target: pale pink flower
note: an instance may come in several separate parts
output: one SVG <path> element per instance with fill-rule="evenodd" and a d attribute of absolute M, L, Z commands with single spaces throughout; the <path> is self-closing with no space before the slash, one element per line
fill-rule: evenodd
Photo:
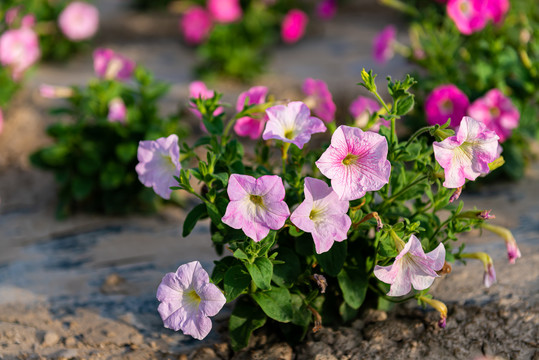
<path fill-rule="evenodd" d="M 351 220 L 347 214 L 349 207 L 349 202 L 344 200 L 339 200 L 339 196 L 323 181 L 315 178 L 305 177 L 304 189 L 305 199 L 295 210 L 290 217 L 291 222 L 303 231 L 311 233 L 315 246 L 316 252 L 319 254 L 326 252 L 330 249 L 335 241 L 339 242 L 347 239 L 347 233 L 351 225 Z"/>
<path fill-rule="evenodd" d="M 316 7 L 316 12 L 317 14 L 321 19 L 328 20 L 334 17 L 337 11 L 337 0 L 320 0 Z"/>
<path fill-rule="evenodd" d="M 304 81 L 302 88 L 303 93 L 308 96 L 305 101 L 309 108 L 311 108 L 314 114 L 326 122 L 330 122 L 334 120 L 336 110 L 336 106 L 327 85 L 323 80 L 308 78 Z"/>
<path fill-rule="evenodd" d="M 181 17 L 179 26 L 186 42 L 191 45 L 197 45 L 203 42 L 209 35 L 213 26 L 210 13 L 202 7 L 198 6 L 193 6 L 187 10 L 185 14 Z"/>
<path fill-rule="evenodd" d="M 396 28 L 392 25 L 388 25 L 374 38 L 373 45 L 373 56 L 374 60 L 380 64 L 384 64 L 388 62 L 394 55 L 393 43 L 395 42 L 396 38 Z"/>
<path fill-rule="evenodd" d="M 200 340 L 206 337 L 210 331 L 212 327 L 210 316 L 215 316 L 222 308 L 226 302 L 226 298 L 218 287 L 209 281 L 209 276 L 198 261 L 194 261 L 180 266 L 175 273 L 167 273 L 163 278 L 157 290 L 156 296 L 160 303 L 158 310 L 166 328 L 172 329 L 176 331 L 180 330 L 185 334 Z"/>
<path fill-rule="evenodd" d="M 26 69 L 33 65 L 40 58 L 40 51 L 37 34 L 30 28 L 26 27 L 21 27 L 23 28 L 9 30 L 5 31 L 0 37 L 0 63 L 4 66 L 10 67 L 12 72 L 12 76 L 14 80 L 19 80 Z"/>
<path fill-rule="evenodd" d="M 284 42 L 288 44 L 294 43 L 300 40 L 304 35 L 307 25 L 309 19 L 306 13 L 298 9 L 291 9 L 285 16 L 281 24 L 281 37 Z"/>
<path fill-rule="evenodd" d="M 492 89 L 483 96 L 472 103 L 468 109 L 468 115 L 473 118 L 484 123 L 488 129 L 494 131 L 500 138 L 500 143 L 502 143 L 510 136 L 513 129 L 518 127 L 520 116 L 520 114 L 509 98 L 508 98 L 498 89 Z"/>
<path fill-rule="evenodd" d="M 281 140 L 284 142 L 295 144 L 298 148 L 302 149 L 305 143 L 309 141 L 312 134 L 316 133 L 325 132 L 326 128 L 322 121 L 316 117 L 310 116 L 310 109 L 302 102 L 291 102 L 287 105 L 279 105 L 271 107 L 266 110 L 269 120 L 266 125 L 263 135 L 263 140 L 274 139 Z"/>
<path fill-rule="evenodd" d="M 242 229 L 245 235 L 257 242 L 265 238 L 268 234 L 270 229 L 277 230 L 283 227 L 290 214 L 289 208 L 284 201 L 285 194 L 285 190 L 281 177 L 274 175 L 265 175 L 257 179 L 249 175 L 232 174 L 229 179 L 227 190 L 230 201 L 227 207 L 226 212 L 221 221 L 226 224 L 235 229 Z"/>
<path fill-rule="evenodd" d="M 453 21 L 458 29 L 462 34 L 469 35 L 484 28 L 487 23 L 489 15 L 486 6 L 488 1 L 482 0 L 449 0 L 447 4 L 447 11 L 448 15 Z"/>
<path fill-rule="evenodd" d="M 425 104 L 426 120 L 428 124 L 433 125 L 437 124 L 444 125 L 450 117 L 451 119 L 450 127 L 455 127 L 459 125 L 461 120 L 466 114 L 469 104 L 468 97 L 462 91 L 452 84 L 445 84 L 437 87 L 426 97 Z"/>
<path fill-rule="evenodd" d="M 508 12 L 510 5 L 509 0 L 487 0 L 486 10 L 488 18 L 492 19 L 495 24 L 501 24 L 503 21 L 507 12 Z"/>
<path fill-rule="evenodd" d="M 137 157 L 139 162 L 136 166 L 136 171 L 141 182 L 147 187 L 152 187 L 157 194 L 165 199 L 169 199 L 172 191 L 170 187 L 177 185 L 177 181 L 173 178 L 180 175 L 181 165 L 179 159 L 179 154 L 178 135 L 172 134 L 166 138 L 162 137 L 154 141 L 140 141 L 137 153 Z"/>
<path fill-rule="evenodd" d="M 93 52 L 94 70 L 97 76 L 102 78 L 109 79 L 128 80 L 131 76 L 135 67 L 135 63 L 122 55 L 115 52 L 111 49 L 105 48 L 98 48 Z"/>
<path fill-rule="evenodd" d="M 262 114 L 256 118 L 248 116 L 242 117 L 236 120 L 234 127 L 234 131 L 240 136 L 248 136 L 254 140 L 258 139 L 262 133 L 265 124 L 267 120 L 267 115 Z M 268 88 L 264 86 L 256 86 L 251 88 L 247 91 L 240 94 L 237 100 L 236 107 L 236 111 L 238 112 L 242 111 L 246 100 L 248 97 L 248 105 L 256 105 L 265 103 L 268 90 Z"/>
<path fill-rule="evenodd" d="M 111 100 L 108 105 L 109 110 L 108 115 L 107 117 L 110 122 L 117 122 L 124 123 L 126 122 L 127 110 L 125 104 L 121 98 L 118 97 Z"/>
<path fill-rule="evenodd" d="M 75 41 L 85 40 L 91 37 L 97 32 L 99 24 L 99 13 L 96 7 L 90 4 L 84 2 L 74 1 L 69 4 L 61 13 L 58 18 L 58 25 L 65 36 L 69 39 Z"/>
<path fill-rule="evenodd" d="M 332 135 L 331 144 L 316 163 L 322 174 L 331 179 L 332 188 L 339 196 L 339 200 L 354 200 L 363 197 L 367 191 L 374 191 L 378 190 L 388 183 L 392 164 L 387 159 L 388 145 L 385 137 L 370 131 L 365 132 L 358 128 L 341 125 Z"/>
<path fill-rule="evenodd" d="M 381 106 L 378 102 L 372 99 L 362 96 L 358 96 L 351 104 L 349 108 L 350 113 L 354 119 L 354 125 L 363 129 L 367 126 L 369 120 L 372 114 L 380 110 Z M 373 124 L 370 128 L 368 128 L 369 131 L 378 132 L 381 126 L 390 127 L 390 121 L 382 118 L 378 118 L 377 122 Z"/>
<path fill-rule="evenodd" d="M 242 18 L 242 9 L 239 0 L 208 0 L 207 7 L 211 15 L 215 21 L 222 23 L 229 23 L 234 22 Z"/>
<path fill-rule="evenodd" d="M 431 286 L 435 278 L 440 276 L 435 272 L 441 270 L 445 261 L 445 248 L 442 242 L 435 249 L 430 252 L 425 254 L 420 241 L 415 235 L 411 235 L 408 241 L 402 249 L 392 265 L 386 266 L 375 265 L 374 274 L 380 281 L 391 285 L 390 290 L 386 295 L 393 296 L 402 296 L 408 294 L 412 287 L 417 290 L 424 290 Z"/>
<path fill-rule="evenodd" d="M 444 169 L 445 179 L 443 186 L 447 188 L 457 188 L 463 186 L 466 179 L 475 180 L 479 175 L 488 173 L 490 170 L 488 164 L 495 160 L 498 156 L 498 136 L 492 131 L 488 130 L 484 124 L 469 117 L 464 117 L 459 127 L 455 136 L 448 137 L 441 142 L 433 142 L 434 155 L 437 161 Z"/>

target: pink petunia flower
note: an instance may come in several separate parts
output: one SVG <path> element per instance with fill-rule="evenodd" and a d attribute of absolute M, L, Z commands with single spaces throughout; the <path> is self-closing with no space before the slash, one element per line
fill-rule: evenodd
<path fill-rule="evenodd" d="M 236 134 L 240 136 L 248 136 L 254 140 L 258 139 L 262 133 L 265 124 L 267 120 L 267 115 L 263 114 L 261 117 L 255 118 L 248 116 L 242 117 L 236 120 L 234 127 Z M 248 98 L 248 105 L 264 104 L 266 100 L 266 96 L 268 91 L 268 88 L 264 86 L 256 86 L 251 88 L 247 91 L 240 94 L 237 100 L 236 107 L 236 111 L 238 112 L 242 111 L 245 103 L 245 99 Z"/>
<path fill-rule="evenodd" d="M 283 227 L 286 220 L 290 214 L 288 206 L 284 201 L 285 194 L 285 190 L 282 179 L 278 176 L 274 175 L 266 175 L 256 179 L 254 177 L 246 175 L 232 174 L 229 179 L 227 190 L 230 201 L 227 207 L 226 212 L 222 219 L 224 223 L 235 229 L 242 229 L 245 235 L 257 242 L 265 238 L 268 234 L 270 229 L 277 230 Z"/>
<path fill-rule="evenodd" d="M 58 18 L 58 24 L 63 34 L 69 39 L 75 41 L 85 40 L 93 36 L 97 32 L 99 24 L 99 13 L 96 7 L 88 3 L 77 1 L 69 3 L 61 13 Z"/>
<path fill-rule="evenodd" d="M 380 64 L 384 64 L 388 62 L 394 55 L 393 43 L 395 42 L 396 38 L 396 28 L 392 25 L 388 25 L 374 38 L 373 45 L 373 57 L 376 62 Z"/>
<path fill-rule="evenodd" d="M 121 98 L 118 97 L 111 100 L 108 105 L 109 112 L 107 117 L 110 122 L 118 122 L 126 124 L 124 123 L 126 122 L 127 110 L 125 104 Z"/>
<path fill-rule="evenodd" d="M 10 67 L 12 72 L 12 78 L 15 80 L 19 80 L 26 69 L 33 65 L 40 58 L 40 51 L 37 34 L 30 28 L 26 27 L 21 27 L 23 28 L 9 30 L 5 31 L 0 37 L 0 63 L 4 66 Z"/>
<path fill-rule="evenodd" d="M 298 148 L 302 149 L 305 143 L 309 141 L 312 134 L 316 133 L 325 132 L 326 128 L 322 121 L 316 117 L 310 116 L 310 109 L 302 102 L 291 102 L 287 105 L 279 105 L 271 107 L 266 110 L 269 120 L 266 125 L 263 135 L 263 140 L 274 139 L 281 140 L 284 142 L 295 144 Z"/>
<path fill-rule="evenodd" d="M 242 18 L 242 9 L 239 0 L 208 0 L 207 5 L 209 12 L 214 20 L 221 23 L 229 23 L 234 22 Z"/>
<path fill-rule="evenodd" d="M 181 165 L 179 159 L 179 148 L 177 135 L 173 134 L 166 138 L 162 137 L 154 141 L 140 141 L 137 153 L 137 157 L 139 162 L 136 166 L 136 171 L 141 182 L 147 187 L 152 187 L 157 194 L 165 199 L 169 199 L 172 191 L 170 187 L 176 185 L 177 183 L 173 176 L 180 176 Z"/>
<path fill-rule="evenodd" d="M 412 287 L 417 290 L 424 290 L 431 286 L 435 278 L 440 276 L 435 272 L 443 268 L 445 260 L 445 248 L 442 242 L 431 252 L 425 254 L 420 241 L 415 235 L 411 235 L 408 241 L 402 249 L 392 265 L 386 266 L 375 265 L 374 274 L 380 281 L 391 285 L 390 290 L 386 295 L 393 296 L 402 296 L 408 294 Z"/>
<path fill-rule="evenodd" d="M 206 337 L 210 331 L 212 327 L 210 316 L 215 316 L 222 308 L 226 302 L 226 298 L 218 287 L 209 281 L 209 276 L 198 261 L 194 261 L 180 266 L 175 273 L 167 273 L 163 278 L 157 290 L 156 296 L 160 303 L 158 310 L 166 328 L 172 329 L 176 331 L 180 330 L 185 334 L 200 340 Z"/>
<path fill-rule="evenodd" d="M 498 25 L 502 23 L 505 17 L 505 16 L 509 9 L 510 5 L 509 0 L 487 0 L 486 11 L 489 18 L 493 20 L 494 24 Z"/>
<path fill-rule="evenodd" d="M 512 129 L 518 127 L 520 117 L 520 113 L 512 103 L 510 99 L 505 96 L 499 89 L 492 89 L 481 98 L 478 99 L 473 102 L 468 109 L 468 115 L 473 118 L 484 123 L 488 129 L 494 131 L 500 138 L 500 143 L 503 143 L 511 135 Z"/>
<path fill-rule="evenodd" d="M 291 222 L 303 231 L 308 232 L 312 234 L 315 245 L 316 252 L 319 254 L 326 252 L 330 249 L 335 241 L 344 241 L 347 237 L 347 233 L 351 225 L 351 220 L 347 214 L 349 207 L 349 201 L 340 200 L 337 194 L 323 181 L 315 178 L 305 177 L 304 189 L 305 199 L 296 209 L 292 214 L 290 218 Z"/>
<path fill-rule="evenodd" d="M 341 125 L 332 135 L 331 144 L 316 163 L 322 174 L 331 179 L 332 188 L 339 196 L 339 200 L 354 200 L 363 197 L 367 191 L 374 191 L 378 190 L 388 183 L 391 169 L 391 164 L 387 159 L 388 145 L 385 137 L 369 131 L 365 132 L 360 129 Z"/>
<path fill-rule="evenodd" d="M 188 9 L 185 14 L 181 17 L 179 25 L 181 32 L 183 35 L 186 42 L 190 45 L 197 45 L 202 43 L 209 35 L 213 26 L 210 13 L 202 7 L 198 6 L 193 6 Z"/>
<path fill-rule="evenodd" d="M 306 13 L 298 9 L 291 9 L 285 16 L 281 24 L 281 37 L 284 42 L 288 44 L 294 43 L 300 40 L 304 35 L 308 21 L 308 17 Z"/>
<path fill-rule="evenodd" d="M 362 96 L 358 96 L 351 104 L 349 108 L 350 113 L 354 119 L 354 125 L 363 129 L 367 126 L 369 120 L 371 115 L 372 114 L 380 110 L 381 108 L 380 104 L 376 101 L 372 99 Z M 378 118 L 377 122 L 373 124 L 370 128 L 368 128 L 369 131 L 378 132 L 381 126 L 390 127 L 390 121 L 382 118 Z"/>
<path fill-rule="evenodd" d="M 131 76 L 135 67 L 135 63 L 129 59 L 120 54 L 116 53 L 111 49 L 105 48 L 98 48 L 93 52 L 94 70 L 97 76 L 103 78 L 107 79 L 128 80 Z"/>
<path fill-rule="evenodd" d="M 459 31 L 463 34 L 468 35 L 481 30 L 485 27 L 489 18 L 486 6 L 488 1 L 482 0 L 449 0 L 447 4 L 447 11 L 448 15 L 453 21 Z"/>
<path fill-rule="evenodd" d="M 443 186 L 447 188 L 457 188 L 463 186 L 466 179 L 475 180 L 479 175 L 488 173 L 490 170 L 488 164 L 493 161 L 498 157 L 498 141 L 499 137 L 492 131 L 488 130 L 484 124 L 469 117 L 464 117 L 459 127 L 455 136 L 448 137 L 441 142 L 433 142 L 434 155 L 437 161 L 444 169 L 445 179 Z"/>
<path fill-rule="evenodd" d="M 337 11 L 337 0 L 322 0 L 317 4 L 316 9 L 316 13 L 320 19 L 327 20 L 332 19 L 335 15 Z"/>
<path fill-rule="evenodd" d="M 334 120 L 336 110 L 336 106 L 326 83 L 322 80 L 307 78 L 304 82 L 302 88 L 303 93 L 308 97 L 305 101 L 309 108 L 311 108 L 314 114 L 326 122 L 330 122 Z"/>
<path fill-rule="evenodd" d="M 450 126 L 454 128 L 459 125 L 461 120 L 466 114 L 469 104 L 468 97 L 462 91 L 452 84 L 447 84 L 436 87 L 426 98 L 425 103 L 426 120 L 428 124 L 433 125 L 437 124 L 442 125 L 446 123 L 449 118 L 451 118 Z"/>

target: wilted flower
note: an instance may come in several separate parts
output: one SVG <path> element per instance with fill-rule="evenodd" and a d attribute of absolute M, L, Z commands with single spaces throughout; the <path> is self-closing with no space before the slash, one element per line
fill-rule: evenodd
<path fill-rule="evenodd" d="M 322 80 L 307 78 L 304 82 L 302 88 L 303 93 L 308 96 L 305 101 L 306 105 L 312 110 L 314 114 L 326 122 L 330 122 L 334 120 L 336 110 L 336 106 L 326 83 Z"/>
<path fill-rule="evenodd" d="M 122 99 L 118 97 L 111 100 L 108 105 L 109 110 L 108 115 L 107 117 L 110 122 L 118 122 L 125 123 L 126 121 L 127 110 L 125 104 Z"/>
<path fill-rule="evenodd" d="M 175 273 L 167 273 L 163 278 L 157 290 L 157 299 L 161 302 L 158 308 L 158 311 L 164 323 L 165 327 L 176 331 L 180 330 L 185 334 L 200 340 L 206 337 L 212 328 L 212 324 L 209 317 L 215 315 L 219 312 L 226 302 L 226 298 L 218 287 L 209 281 L 209 276 L 198 261 L 194 261 L 180 266 Z"/>
<path fill-rule="evenodd" d="M 99 24 L 99 13 L 96 7 L 90 4 L 84 2 L 74 1 L 69 4 L 61 13 L 58 18 L 58 23 L 61 30 L 68 39 L 75 41 L 85 40 L 91 37 L 97 32 Z"/>
<path fill-rule="evenodd" d="M 396 38 L 396 28 L 392 25 L 388 25 L 374 38 L 373 45 L 373 56 L 374 60 L 380 64 L 384 64 L 392 58 L 394 54 L 393 44 Z"/>
<path fill-rule="evenodd" d="M 273 139 L 282 140 L 283 142 L 295 144 L 298 148 L 302 149 L 305 143 L 309 141 L 312 134 L 326 131 L 326 127 L 320 119 L 310 116 L 309 108 L 303 102 L 291 102 L 287 105 L 279 105 L 271 107 L 266 110 L 269 120 L 266 125 L 263 135 L 263 140 Z"/>
<path fill-rule="evenodd" d="M 109 79 L 128 80 L 131 76 L 135 67 L 135 63 L 129 59 L 120 54 L 116 53 L 111 49 L 105 48 L 98 48 L 93 52 L 94 70 L 97 76 L 102 78 Z"/>
<path fill-rule="evenodd" d="M 362 96 L 358 96 L 351 104 L 349 108 L 350 113 L 354 119 L 354 125 L 363 129 L 367 126 L 371 115 L 372 114 L 380 110 L 381 106 L 378 102 L 372 99 Z M 390 121 L 382 118 L 379 118 L 376 123 L 366 130 L 378 132 L 381 126 L 390 126 Z"/>
<path fill-rule="evenodd" d="M 511 135 L 512 129 L 518 127 L 520 117 L 520 113 L 512 103 L 510 99 L 505 96 L 499 89 L 492 89 L 483 96 L 472 103 L 468 109 L 468 115 L 473 118 L 484 123 L 488 129 L 494 131 L 500 138 L 500 143 L 502 143 Z"/>
<path fill-rule="evenodd" d="M 262 114 L 257 118 L 249 116 L 242 117 L 236 120 L 234 127 L 235 132 L 240 136 L 248 136 L 254 140 L 259 138 L 262 133 L 265 124 L 267 120 L 267 115 Z M 240 94 L 237 100 L 236 107 L 236 111 L 238 112 L 242 111 L 246 100 L 248 98 L 247 105 L 256 105 L 265 103 L 268 90 L 268 88 L 264 86 L 256 86 L 251 88 L 247 91 Z"/>
<path fill-rule="evenodd" d="M 386 295 L 393 296 L 400 296 L 408 294 L 412 287 L 417 290 L 424 290 L 431 286 L 435 278 L 439 276 L 436 271 L 441 270 L 444 264 L 445 258 L 445 249 L 443 243 L 440 243 L 435 249 L 430 252 L 425 254 L 420 241 L 415 235 L 411 235 L 409 240 L 404 246 L 400 245 L 400 252 L 392 265 L 386 266 L 375 265 L 374 274 L 380 281 L 391 285 L 390 290 Z"/>
<path fill-rule="evenodd" d="M 137 153 L 137 157 L 139 162 L 136 166 L 136 171 L 142 184 L 148 187 L 152 187 L 157 194 L 165 199 L 169 199 L 172 191 L 170 187 L 176 185 L 177 183 L 173 176 L 180 176 L 181 165 L 179 159 L 179 152 L 178 139 L 177 135 L 173 134 L 166 138 L 162 137 L 154 141 L 140 141 Z"/>
<path fill-rule="evenodd" d="M 328 20 L 334 17 L 337 11 L 337 0 L 320 0 L 316 7 L 316 13 L 321 19 Z"/>
<path fill-rule="evenodd" d="M 207 10 L 200 6 L 191 6 L 181 18 L 179 26 L 186 42 L 191 45 L 197 45 L 203 42 L 208 36 L 213 26 L 210 13 Z"/>
<path fill-rule="evenodd" d="M 54 86 L 45 84 L 41 84 L 39 88 L 40 95 L 45 98 L 53 99 L 56 98 L 68 98 L 72 96 L 73 96 L 73 89 L 69 87 L 59 86 Z"/>
<path fill-rule="evenodd" d="M 428 124 L 433 125 L 437 124 L 442 125 L 446 123 L 449 118 L 451 118 L 450 126 L 455 127 L 459 125 L 461 120 L 466 114 L 469 104 L 468 97 L 459 89 L 455 85 L 449 84 L 437 86 L 428 96 L 425 101 L 426 120 Z"/>
<path fill-rule="evenodd" d="M 469 35 L 484 28 L 488 20 L 488 15 L 486 9 L 487 1 L 483 0 L 450 0 L 447 4 L 447 11 L 448 15 L 453 21 L 458 29 L 462 34 Z"/>
<path fill-rule="evenodd" d="M 285 190 L 281 177 L 274 175 L 265 175 L 257 179 L 251 176 L 246 175 L 232 174 L 229 179 L 227 190 L 230 201 L 227 207 L 226 212 L 221 221 L 226 224 L 235 229 L 242 229 L 245 234 L 252 239 L 257 242 L 265 238 L 268 234 L 270 229 L 277 230 L 283 227 L 286 220 L 290 214 L 288 206 L 284 201 L 285 194 Z"/>
<path fill-rule="evenodd" d="M 351 225 L 351 220 L 347 214 L 349 207 L 349 202 L 344 200 L 339 200 L 338 196 L 324 181 L 306 176 L 304 186 L 305 200 L 297 207 L 290 217 L 291 222 L 303 231 L 311 233 L 315 244 L 315 249 L 318 254 L 324 253 L 330 249 L 335 241 L 344 241 L 347 237 L 347 233 Z"/>
<path fill-rule="evenodd" d="M 7 30 L 0 36 L 0 63 L 4 66 L 10 67 L 12 71 L 12 76 L 14 80 L 19 80 L 25 70 L 35 63 L 40 58 L 40 51 L 37 34 L 30 28 L 26 27 L 18 29 Z"/>
<path fill-rule="evenodd" d="M 233 22 L 239 20 L 242 16 L 242 9 L 239 0 L 208 0 L 207 7 L 211 15 L 215 21 L 222 23 L 228 23 Z"/>
<path fill-rule="evenodd" d="M 445 179 L 443 186 L 447 188 L 457 188 L 464 185 L 465 179 L 474 180 L 480 175 L 488 173 L 490 170 L 488 164 L 493 161 L 498 157 L 497 151 L 498 147 L 498 137 L 493 131 L 489 131 L 484 124 L 469 117 L 464 117 L 455 136 L 451 136 L 440 142 L 434 142 L 433 145 L 435 158 L 444 169 Z"/>
<path fill-rule="evenodd" d="M 341 125 L 332 135 L 331 144 L 316 163 L 322 174 L 331 179 L 332 188 L 339 196 L 339 200 L 352 200 L 362 198 L 367 191 L 375 191 L 383 187 L 389 180 L 391 165 L 387 158 L 388 146 L 386 138 L 371 131 L 364 132 L 360 129 Z"/>
<path fill-rule="evenodd" d="M 304 35 L 308 21 L 308 17 L 306 13 L 298 9 L 291 9 L 285 16 L 282 22 L 281 27 L 281 37 L 284 42 L 289 44 L 294 43 L 300 40 Z"/>
<path fill-rule="evenodd" d="M 487 16 L 492 19 L 495 24 L 500 24 L 503 22 L 505 15 L 508 11 L 510 6 L 509 0 L 488 0 L 486 7 Z"/>

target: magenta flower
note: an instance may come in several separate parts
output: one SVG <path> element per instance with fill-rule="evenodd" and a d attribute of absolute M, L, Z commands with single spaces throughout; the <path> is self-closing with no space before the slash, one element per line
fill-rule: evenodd
<path fill-rule="evenodd" d="M 373 57 L 376 62 L 380 64 L 384 64 L 388 62 L 394 55 L 393 43 L 395 42 L 396 38 L 396 28 L 392 25 L 388 25 L 374 38 L 373 45 Z"/>
<path fill-rule="evenodd" d="M 96 7 L 85 2 L 75 1 L 69 4 L 60 14 L 58 18 L 58 24 L 63 34 L 69 39 L 75 41 L 85 40 L 93 36 L 97 32 L 99 24 L 99 13 Z"/>
<path fill-rule="evenodd" d="M 308 21 L 308 17 L 306 13 L 298 9 L 291 9 L 285 16 L 281 24 L 281 37 L 284 42 L 288 44 L 294 43 L 300 40 L 304 35 Z"/>
<path fill-rule="evenodd" d="M 511 135 L 512 129 L 518 127 L 520 117 L 520 113 L 512 103 L 510 99 L 505 96 L 499 89 L 493 89 L 488 92 L 483 97 L 476 100 L 472 103 L 468 109 L 468 115 L 473 118 L 484 123 L 488 129 L 494 131 L 500 138 L 500 143 L 503 143 Z"/>
<path fill-rule="evenodd" d="M 267 120 L 267 115 L 263 114 L 256 118 L 248 116 L 242 117 L 236 120 L 234 127 L 236 134 L 240 136 L 248 136 L 254 140 L 258 139 L 262 133 L 265 124 Z M 268 88 L 264 86 L 256 86 L 251 88 L 247 91 L 240 94 L 237 100 L 236 107 L 236 111 L 238 112 L 242 111 L 245 103 L 245 99 L 248 98 L 248 105 L 264 104 L 266 100 L 266 96 L 268 91 Z"/>
<path fill-rule="evenodd" d="M 468 98 L 462 91 L 452 84 L 447 84 L 436 87 L 428 96 L 425 101 L 426 120 L 428 124 L 433 125 L 437 124 L 442 125 L 446 123 L 449 118 L 451 118 L 450 126 L 454 128 L 459 125 L 461 120 L 466 114 L 469 104 Z"/>
<path fill-rule="evenodd" d="M 242 17 L 242 9 L 239 0 L 208 0 L 207 5 L 209 12 L 215 21 L 222 23 L 229 23 L 234 22 L 238 20 Z"/>
<path fill-rule="evenodd" d="M 118 122 L 126 124 L 124 123 L 126 122 L 127 110 L 125 104 L 121 98 L 118 97 L 111 100 L 108 105 L 109 110 L 108 115 L 107 117 L 110 122 Z"/>
<path fill-rule="evenodd" d="M 166 138 L 162 137 L 154 141 L 140 141 L 137 153 L 137 157 L 139 162 L 136 166 L 136 171 L 141 182 L 147 187 L 152 187 L 157 194 L 165 199 L 169 199 L 172 191 L 171 186 L 177 185 L 177 181 L 173 178 L 180 175 L 181 165 L 179 159 L 179 152 L 178 139 L 177 135 L 173 134 Z"/>
<path fill-rule="evenodd" d="M 273 139 L 282 140 L 283 142 L 295 144 L 298 148 L 302 149 L 305 143 L 310 140 L 312 134 L 326 131 L 326 127 L 320 119 L 310 116 L 310 110 L 303 102 L 291 102 L 287 105 L 279 105 L 271 107 L 266 110 L 269 120 L 266 125 L 263 135 L 263 140 Z"/>
<path fill-rule="evenodd" d="M 497 25 L 502 23 L 505 17 L 505 16 L 509 9 L 510 5 L 509 0 L 488 0 L 486 7 L 487 16 Z"/>
<path fill-rule="evenodd" d="M 447 4 L 447 11 L 448 15 L 453 21 L 458 29 L 462 34 L 469 35 L 484 28 L 488 20 L 489 15 L 486 8 L 487 1 L 483 0 L 449 0 Z"/>
<path fill-rule="evenodd" d="M 441 270 L 445 261 L 445 249 L 443 243 L 430 252 L 425 254 L 420 241 L 415 235 L 411 235 L 409 240 L 401 250 L 394 263 L 388 266 L 383 266 L 375 265 L 374 274 L 380 281 L 391 285 L 390 290 L 386 295 L 393 296 L 402 296 L 408 294 L 412 287 L 417 290 L 424 290 L 431 286 L 435 278 L 439 276 L 436 271 Z"/>
<path fill-rule="evenodd" d="M 9 30 L 5 31 L 0 37 L 0 63 L 4 66 L 10 67 L 13 79 L 16 80 L 20 79 L 25 70 L 34 64 L 40 58 L 40 51 L 37 34 L 30 28 L 26 27 L 21 27 L 23 28 Z"/>
<path fill-rule="evenodd" d="M 323 19 L 324 20 L 328 20 L 334 17 L 337 11 L 337 0 L 322 0 L 317 4 L 316 8 L 316 12 L 319 18 Z"/>
<path fill-rule="evenodd" d="M 308 107 L 312 109 L 314 114 L 326 122 L 330 122 L 334 120 L 336 110 L 336 106 L 326 83 L 322 80 L 307 78 L 304 82 L 302 88 L 303 93 L 308 96 L 305 101 L 308 105 Z"/>
<path fill-rule="evenodd" d="M 158 310 L 166 328 L 172 329 L 176 331 L 180 330 L 185 334 L 200 340 L 206 337 L 210 331 L 212 327 L 210 316 L 214 316 L 219 312 L 226 302 L 226 298 L 218 287 L 209 281 L 209 276 L 198 261 L 194 261 L 180 266 L 175 273 L 167 273 L 163 278 L 158 288 L 156 297 L 160 302 Z"/>
<path fill-rule="evenodd" d="M 188 9 L 185 14 L 181 17 L 179 26 L 185 40 L 190 45 L 197 45 L 203 42 L 209 35 L 213 26 L 210 13 L 202 7 L 198 6 L 193 6 Z"/>
<path fill-rule="evenodd" d="M 290 214 L 288 206 L 284 201 L 285 191 L 282 180 L 279 176 L 273 175 L 266 175 L 256 179 L 254 177 L 246 175 L 232 174 L 229 179 L 227 190 L 230 201 L 227 207 L 226 212 L 221 221 L 226 224 L 235 229 L 242 229 L 245 234 L 252 239 L 257 242 L 265 238 L 268 234 L 270 229 L 277 230 L 283 227 L 286 220 Z"/>
<path fill-rule="evenodd" d="M 358 96 L 351 104 L 349 108 L 350 113 L 354 119 L 354 125 L 363 129 L 367 126 L 369 120 L 371 115 L 372 114 L 380 110 L 381 106 L 378 102 L 372 99 L 362 96 Z M 390 121 L 382 118 L 379 118 L 376 123 L 375 123 L 368 129 L 369 131 L 378 132 L 381 126 L 390 126 Z"/>
<path fill-rule="evenodd" d="M 135 67 L 135 63 L 129 59 L 120 54 L 116 53 L 111 49 L 105 48 L 98 48 L 93 52 L 94 70 L 97 76 L 103 78 L 107 79 L 128 80 L 131 76 Z"/>
<path fill-rule="evenodd" d="M 347 214 L 349 207 L 349 201 L 340 200 L 337 194 L 323 181 L 318 179 L 308 177 L 305 178 L 304 189 L 305 199 L 296 209 L 292 214 L 290 218 L 291 222 L 303 231 L 308 232 L 312 234 L 315 245 L 316 252 L 320 254 L 329 250 L 335 241 L 344 241 L 347 237 L 347 233 L 351 225 L 351 220 Z"/>
<path fill-rule="evenodd" d="M 364 132 L 360 129 L 342 125 L 333 133 L 330 146 L 322 155 L 316 164 L 322 174 L 331 179 L 332 188 L 339 196 L 339 200 L 352 200 L 362 198 L 367 191 L 376 191 L 388 183 L 391 169 L 391 165 L 387 158 L 388 146 L 386 138 L 370 131 Z"/>
<path fill-rule="evenodd" d="M 445 180 L 443 186 L 447 188 L 457 188 L 464 185 L 465 179 L 474 180 L 480 175 L 488 173 L 490 170 L 488 164 L 493 161 L 498 157 L 498 137 L 493 131 L 489 131 L 484 124 L 469 117 L 464 117 L 457 131 L 456 135 L 447 138 L 441 142 L 434 142 L 433 145 L 435 158 L 444 170 L 445 176 Z"/>

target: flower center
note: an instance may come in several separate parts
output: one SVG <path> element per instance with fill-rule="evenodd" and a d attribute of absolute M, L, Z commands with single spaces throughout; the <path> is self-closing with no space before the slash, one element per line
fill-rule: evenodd
<path fill-rule="evenodd" d="M 350 165 L 356 163 L 360 156 L 350 153 L 342 160 L 342 164 L 346 165 Z"/>
<path fill-rule="evenodd" d="M 263 198 L 261 196 L 257 195 L 250 195 L 250 201 L 257 206 L 263 206 L 264 204 Z"/>

